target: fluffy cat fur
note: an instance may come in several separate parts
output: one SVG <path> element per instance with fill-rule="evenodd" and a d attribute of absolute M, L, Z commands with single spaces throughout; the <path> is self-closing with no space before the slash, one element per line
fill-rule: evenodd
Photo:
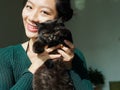
<path fill-rule="evenodd" d="M 49 59 L 39 68 L 37 70 L 34 75 L 33 80 L 33 90 L 74 90 L 74 88 L 73 83 L 70 77 L 69 71 L 68 64 L 62 60 L 62 57 L 57 60 L 54 61 Z M 72 42 L 73 43 L 72 37 L 71 33 L 60 20 L 55 20 L 53 21 L 48 21 L 44 23 L 37 24 L 39 28 L 38 35 L 38 37 L 36 41 L 33 45 L 33 51 L 38 54 L 43 52 L 44 50 L 44 48 L 47 44 L 50 47 L 55 46 L 59 44 L 63 44 L 63 45 L 67 46 L 64 42 L 64 40 L 68 40 Z M 57 51 L 56 50 L 51 53 L 57 53 Z"/>

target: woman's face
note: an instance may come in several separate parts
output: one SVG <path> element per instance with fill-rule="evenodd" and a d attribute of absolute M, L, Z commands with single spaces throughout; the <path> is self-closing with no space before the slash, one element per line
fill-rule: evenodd
<path fill-rule="evenodd" d="M 23 9 L 22 14 L 23 22 L 25 29 L 25 30 L 27 37 L 32 38 L 33 38 L 33 39 L 37 37 L 38 33 L 38 29 L 36 25 L 36 23 L 46 22 L 44 21 L 55 19 L 57 17 L 56 4 L 55 0 L 28 0 L 24 8 Z"/>

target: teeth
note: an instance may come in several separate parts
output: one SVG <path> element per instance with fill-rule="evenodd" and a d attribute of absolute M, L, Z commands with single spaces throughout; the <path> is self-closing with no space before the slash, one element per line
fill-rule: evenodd
<path fill-rule="evenodd" d="M 29 26 L 33 29 L 37 29 L 37 27 L 32 25 Z"/>
<path fill-rule="evenodd" d="M 28 22 L 28 24 L 31 28 L 36 29 L 38 27 L 36 26 L 38 25 L 34 24 Z"/>
<path fill-rule="evenodd" d="M 28 24 L 27 27 L 28 30 L 32 32 L 37 32 L 38 30 L 39 29 L 35 26 Z"/>

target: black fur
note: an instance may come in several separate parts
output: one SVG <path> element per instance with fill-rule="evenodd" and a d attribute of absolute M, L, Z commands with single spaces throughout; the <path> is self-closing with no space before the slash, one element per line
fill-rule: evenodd
<path fill-rule="evenodd" d="M 47 45 L 50 47 L 55 46 L 59 44 L 62 44 L 66 46 L 64 42 L 65 39 L 71 41 L 73 43 L 71 32 L 64 26 L 64 24 L 60 22 L 60 19 L 59 21 L 55 20 L 53 21 L 48 21 L 44 23 L 38 24 L 39 30 L 38 32 L 39 34 L 37 41 L 34 43 L 33 48 L 34 52 L 39 53 L 43 52 L 44 51 L 44 47 Z"/>
<path fill-rule="evenodd" d="M 49 59 L 50 60 L 48 60 L 39 68 L 38 69 L 35 73 L 33 79 L 33 90 L 74 90 L 73 82 L 72 81 L 69 74 L 68 64 L 62 60 L 62 57 L 60 58 L 59 59 L 54 61 Z M 63 45 L 67 46 L 64 42 L 64 40 L 68 40 L 72 42 L 73 42 L 71 32 L 65 27 L 63 23 L 62 24 L 59 20 L 55 20 L 53 21 L 48 21 L 44 23 L 38 24 L 39 30 L 39 35 L 37 40 L 36 41 L 33 45 L 33 49 L 35 53 L 42 53 L 44 50 L 44 48 L 47 44 L 50 47 L 55 46 L 59 44 L 63 44 Z M 57 53 L 57 51 L 55 51 L 52 53 Z"/>

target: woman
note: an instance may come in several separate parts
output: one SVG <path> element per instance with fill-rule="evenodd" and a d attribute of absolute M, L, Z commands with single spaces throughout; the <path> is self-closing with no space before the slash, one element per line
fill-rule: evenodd
<path fill-rule="evenodd" d="M 64 60 L 64 61 L 72 63 L 72 68 L 70 72 L 71 77 L 73 80 L 74 85 L 76 90 L 92 90 L 90 80 L 89 82 L 88 77 L 84 59 L 81 53 L 76 49 L 74 49 L 74 45 L 70 42 L 65 40 L 65 43 L 70 47 L 68 48 L 64 46 L 61 47 L 61 50 L 58 50 L 58 54 L 48 54 L 51 52 L 56 49 L 60 47 L 60 45 L 59 45 L 55 47 L 48 48 L 46 45 L 45 50 L 42 54 L 37 54 L 33 52 L 32 47 L 32 46 L 36 39 L 38 35 L 38 29 L 36 25 L 36 23 L 39 23 L 44 22 L 48 20 L 52 20 L 58 18 L 62 18 L 62 21 L 65 22 L 71 19 L 73 14 L 73 10 L 71 8 L 70 4 L 70 0 L 27 0 L 29 1 L 25 1 L 25 5 L 22 12 L 22 16 L 25 29 L 26 35 L 30 40 L 24 43 L 13 46 L 5 47 L 7 48 L 0 49 L 0 90 L 32 90 L 32 82 L 33 76 L 36 70 L 48 59 L 54 59 L 58 58 L 62 56 Z"/>

